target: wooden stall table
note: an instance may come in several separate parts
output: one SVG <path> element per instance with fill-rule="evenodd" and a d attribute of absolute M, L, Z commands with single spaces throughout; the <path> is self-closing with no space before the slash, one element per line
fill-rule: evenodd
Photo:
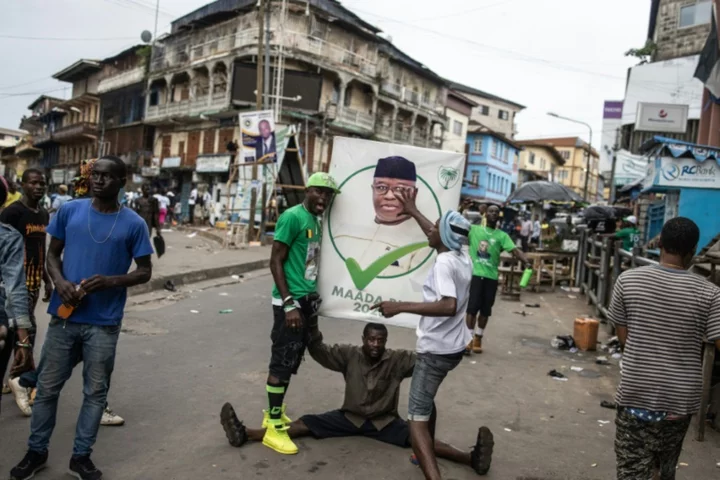
<path fill-rule="evenodd" d="M 566 280 L 573 284 L 575 279 L 575 269 L 577 258 L 577 252 L 573 252 L 558 250 L 544 250 L 526 253 L 526 255 L 533 264 L 533 269 L 536 275 L 535 287 L 539 286 L 544 283 L 542 277 L 547 263 L 552 263 L 552 270 L 550 273 L 550 283 L 553 290 L 555 289 L 557 282 Z M 558 275 L 558 261 L 568 258 L 571 258 L 569 275 Z"/>
<path fill-rule="evenodd" d="M 518 279 L 517 284 L 522 274 L 522 268 L 512 254 L 503 251 L 500 256 L 500 265 L 498 269 L 499 273 L 503 274 L 503 281 L 501 291 L 501 296 L 504 300 L 515 301 L 520 301 L 520 289 L 515 290 L 516 282 L 516 275 Z M 503 264 L 509 262 L 510 266 L 503 266 Z"/>

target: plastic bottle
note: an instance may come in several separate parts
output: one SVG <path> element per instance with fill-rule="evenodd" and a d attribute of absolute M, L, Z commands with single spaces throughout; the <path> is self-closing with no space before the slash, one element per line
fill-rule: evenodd
<path fill-rule="evenodd" d="M 72 314 L 77 306 L 73 306 L 65 304 L 61 304 L 57 311 L 57 316 L 62 319 L 67 320 Z M 84 297 L 86 293 L 85 292 L 80 285 L 76 285 L 75 290 L 80 293 L 80 298 Z"/>
<path fill-rule="evenodd" d="M 526 268 L 528 269 L 525 269 L 521 278 L 519 285 L 522 288 L 526 288 L 528 285 L 531 279 L 533 272 L 534 271 L 530 268 Z"/>
<path fill-rule="evenodd" d="M 233 312 L 233 310 L 231 309 L 224 309 L 219 311 L 220 314 L 228 314 Z"/>

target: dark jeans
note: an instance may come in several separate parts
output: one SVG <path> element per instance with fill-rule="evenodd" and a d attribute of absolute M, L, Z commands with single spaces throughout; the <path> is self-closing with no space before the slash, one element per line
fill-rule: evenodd
<path fill-rule="evenodd" d="M 105 407 L 110 377 L 113 370 L 120 325 L 106 327 L 68 322 L 52 317 L 47 333 L 38 369 L 38 383 L 31 421 L 31 433 L 28 442 L 28 449 L 46 453 L 56 420 L 58 399 L 65 382 L 70 378 L 74 366 L 82 359 L 83 363 L 83 401 L 76 427 L 73 455 L 89 455 L 96 440 L 101 418 Z"/>

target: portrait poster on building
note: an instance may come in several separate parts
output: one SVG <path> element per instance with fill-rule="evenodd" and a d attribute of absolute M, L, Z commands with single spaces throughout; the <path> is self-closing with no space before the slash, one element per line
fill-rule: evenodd
<path fill-rule="evenodd" d="M 415 221 L 402 213 L 402 205 L 394 195 L 401 190 L 417 189 L 416 203 L 420 211 L 434 223 L 445 210 L 456 210 L 459 204 L 464 158 L 463 154 L 357 139 L 335 137 L 329 173 L 336 179 L 342 194 L 336 195 L 323 223 L 323 237 L 320 260 L 319 289 L 322 301 L 320 314 L 328 317 L 380 322 L 411 328 L 416 328 L 419 317 L 405 314 L 386 319 L 370 309 L 375 303 L 385 300 L 422 301 L 422 288 L 436 255 L 428 245 L 426 236 Z"/>
<path fill-rule="evenodd" d="M 275 134 L 274 114 L 272 110 L 265 110 L 263 111 L 258 111 L 239 113 L 239 119 L 241 130 L 242 142 L 240 154 L 243 162 L 277 161 L 277 148 Z"/>

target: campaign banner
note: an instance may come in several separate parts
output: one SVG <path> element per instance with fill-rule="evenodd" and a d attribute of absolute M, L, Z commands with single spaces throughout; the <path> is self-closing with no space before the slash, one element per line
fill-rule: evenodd
<path fill-rule="evenodd" d="M 271 109 L 270 110 L 256 111 L 240 113 L 239 118 L 242 139 L 240 153 L 240 162 L 277 161 L 277 147 L 275 133 L 274 113 Z"/>
<path fill-rule="evenodd" d="M 416 203 L 420 211 L 434 223 L 444 211 L 458 209 L 462 183 L 464 154 L 359 139 L 335 137 L 329 172 L 338 183 L 342 193 L 336 195 L 324 221 L 320 261 L 319 292 L 323 300 L 319 314 L 329 317 L 379 322 L 411 328 L 417 327 L 419 316 L 403 314 L 386 320 L 370 307 L 383 300 L 422 301 L 422 288 L 436 255 L 428 245 L 427 238 L 415 220 L 401 214 L 402 207 L 395 194 L 401 190 L 417 190 Z"/>

